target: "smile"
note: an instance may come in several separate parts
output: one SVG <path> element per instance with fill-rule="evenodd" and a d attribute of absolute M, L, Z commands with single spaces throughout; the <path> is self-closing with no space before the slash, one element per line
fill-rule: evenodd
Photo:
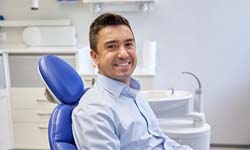
<path fill-rule="evenodd" d="M 126 62 L 122 63 L 114 64 L 114 66 L 129 66 L 127 65 L 131 64 L 131 62 Z"/>

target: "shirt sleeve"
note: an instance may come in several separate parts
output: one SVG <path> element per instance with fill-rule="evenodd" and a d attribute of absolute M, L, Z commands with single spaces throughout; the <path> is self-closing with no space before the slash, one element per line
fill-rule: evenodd
<path fill-rule="evenodd" d="M 186 145 L 181 145 L 179 144 L 175 141 L 166 136 L 165 135 L 165 140 L 164 145 L 165 149 L 170 150 L 193 150 L 193 149 Z"/>
<path fill-rule="evenodd" d="M 98 104 L 89 104 L 84 106 L 78 107 L 73 111 L 72 116 L 72 126 L 74 138 L 77 146 L 78 150 L 120 150 L 120 141 L 116 134 L 116 133 L 112 111 L 109 107 L 104 105 Z"/>

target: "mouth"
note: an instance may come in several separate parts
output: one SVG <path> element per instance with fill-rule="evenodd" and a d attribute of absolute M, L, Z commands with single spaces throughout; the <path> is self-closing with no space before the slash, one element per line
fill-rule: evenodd
<path fill-rule="evenodd" d="M 125 67 L 131 64 L 132 62 L 130 60 L 129 62 L 125 62 L 115 63 L 114 66 L 119 67 Z"/>

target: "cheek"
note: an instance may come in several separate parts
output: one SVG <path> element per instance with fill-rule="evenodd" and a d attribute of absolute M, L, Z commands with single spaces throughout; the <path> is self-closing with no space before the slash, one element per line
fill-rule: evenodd
<path fill-rule="evenodd" d="M 112 57 L 113 59 L 112 55 L 108 54 L 104 55 L 103 55 L 100 57 L 99 57 L 98 61 L 99 59 L 99 64 L 103 66 L 111 66 L 112 64 L 112 59 L 113 61 Z"/>
<path fill-rule="evenodd" d="M 133 52 L 130 52 L 130 56 L 136 61 L 137 60 L 137 56 L 135 51 L 131 51 Z"/>

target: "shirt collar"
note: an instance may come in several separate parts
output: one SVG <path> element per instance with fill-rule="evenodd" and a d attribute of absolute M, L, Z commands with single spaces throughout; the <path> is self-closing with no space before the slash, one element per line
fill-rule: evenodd
<path fill-rule="evenodd" d="M 98 74 L 96 81 L 96 83 L 102 87 L 107 91 L 113 95 L 117 97 L 120 97 L 118 96 L 123 95 L 129 97 L 133 95 L 134 95 L 134 93 L 140 90 L 140 86 L 139 82 L 131 77 L 130 83 L 128 87 L 128 85 L 124 83 L 113 79 L 108 77 L 101 74 Z M 133 91 L 133 93 L 130 92 Z"/>

